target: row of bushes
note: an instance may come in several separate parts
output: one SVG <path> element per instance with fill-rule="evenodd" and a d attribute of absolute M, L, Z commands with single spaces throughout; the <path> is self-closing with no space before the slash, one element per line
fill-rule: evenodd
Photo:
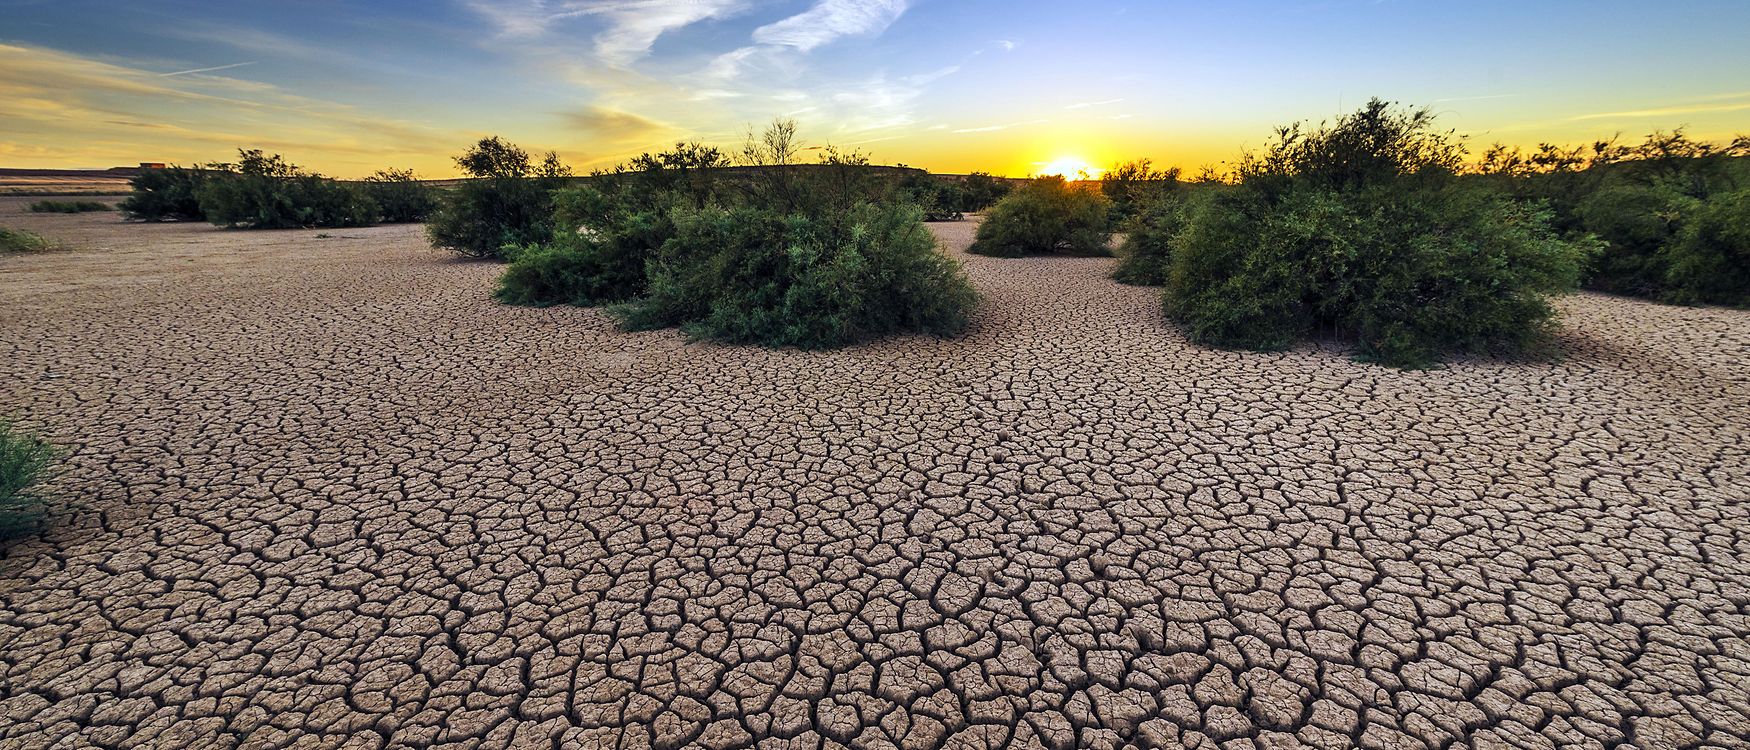
<path fill-rule="evenodd" d="M 1743 136 L 1723 147 L 1693 140 L 1680 130 L 1653 133 L 1637 146 L 1621 146 L 1609 140 L 1571 149 L 1544 143 L 1530 154 L 1498 145 L 1486 152 L 1477 170 L 1485 179 L 1525 201 L 1548 206 L 1557 228 L 1571 237 L 1594 236 L 1604 244 L 1588 272 L 1586 286 L 1603 291 L 1673 302 L 1750 306 L 1750 244 L 1742 229 L 1750 201 L 1750 137 Z"/>
<path fill-rule="evenodd" d="M 438 205 L 435 191 L 417 180 L 411 171 L 384 170 L 358 183 L 346 183 L 303 170 L 277 154 L 269 155 L 260 150 L 240 150 L 238 162 L 144 170 L 131 181 L 132 194 L 118 205 L 126 218 L 145 221 L 209 221 L 218 226 L 258 229 L 364 226 L 381 222 L 413 222 L 422 220 Z"/>
<path fill-rule="evenodd" d="M 43 200 L 31 203 L 28 208 L 32 213 L 75 213 L 100 212 L 113 210 L 110 205 L 96 201 L 65 201 Z"/>
<path fill-rule="evenodd" d="M 538 165 L 523 151 L 496 138 L 484 139 L 456 161 L 472 178 L 451 195 L 427 227 L 434 244 L 471 256 L 500 256 L 510 260 L 494 292 L 500 302 L 525 305 L 606 305 L 625 329 L 679 327 L 691 336 L 737 343 L 824 349 L 901 331 L 946 335 L 963 329 L 976 296 L 956 263 L 942 254 L 923 221 L 928 210 L 914 201 L 916 183 L 891 181 L 872 170 L 863 154 L 826 148 L 817 164 L 798 165 L 795 123 L 781 119 L 757 137 L 751 132 L 737 159 L 719 148 L 679 143 L 673 151 L 641 156 L 584 184 L 566 187 L 556 157 Z M 731 178 L 723 168 L 735 163 L 759 168 Z"/>

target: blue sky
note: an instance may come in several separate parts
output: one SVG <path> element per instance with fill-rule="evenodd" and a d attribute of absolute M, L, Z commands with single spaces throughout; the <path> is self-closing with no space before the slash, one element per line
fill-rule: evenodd
<path fill-rule="evenodd" d="M 979 169 L 1021 176 L 1065 157 L 1100 166 L 1141 155 L 1189 168 L 1226 161 L 1265 142 L 1273 125 L 1350 111 L 1372 96 L 1432 107 L 1475 143 L 1574 142 L 1686 125 L 1699 137 L 1719 140 L 1750 129 L 1749 2 L 1689 2 L 1679 10 L 1626 2 L 1419 2 L 1414 0 L 1178 2 L 1044 2 L 957 0 L 433 0 L 429 2 L 152 2 L 0 0 L 0 166 L 107 166 L 147 160 L 190 162 L 228 158 L 236 147 L 265 147 L 315 169 L 350 178 L 387 166 L 410 166 L 435 177 L 451 174 L 450 157 L 479 135 L 498 133 L 536 150 L 555 149 L 581 169 L 600 167 L 683 138 L 733 146 L 748 125 L 793 115 L 808 142 L 862 148 L 878 160 L 952 172 Z"/>

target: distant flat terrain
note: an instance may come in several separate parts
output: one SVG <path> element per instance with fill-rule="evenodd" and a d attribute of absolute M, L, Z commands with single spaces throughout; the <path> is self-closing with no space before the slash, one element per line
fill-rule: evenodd
<path fill-rule="evenodd" d="M 61 240 L 73 250 L 0 260 L 0 409 L 70 448 L 66 471 L 49 485 L 67 506 L 51 531 L 0 550 L 0 747 L 1202 747 L 1748 747 L 1750 732 L 1750 312 L 1676 307 L 1585 293 L 1566 300 L 1560 358 L 1544 361 L 1460 360 L 1439 371 L 1399 371 L 1351 361 L 1337 344 L 1263 354 L 1199 348 L 1161 320 L 1155 290 L 1114 284 L 1105 258 L 994 259 L 965 255 L 974 222 L 931 225 L 985 297 L 970 330 L 958 340 L 906 337 L 825 353 L 688 343 L 678 332 L 619 333 L 600 310 L 505 308 L 488 298 L 499 265 L 460 261 L 427 246 L 418 226 L 243 233 L 190 224 L 126 225 L 115 214 L 31 215 L 13 198 L 0 200 L 0 221 Z"/>

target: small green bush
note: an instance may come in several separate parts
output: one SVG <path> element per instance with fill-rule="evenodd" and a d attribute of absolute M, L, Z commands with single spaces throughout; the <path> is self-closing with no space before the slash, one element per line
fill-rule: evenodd
<path fill-rule="evenodd" d="M 33 202 L 29 206 L 29 211 L 36 213 L 73 213 L 100 212 L 113 210 L 110 205 L 96 201 L 64 201 L 45 200 Z"/>
<path fill-rule="evenodd" d="M 502 303 L 533 306 L 570 305 L 593 306 L 627 300 L 644 293 L 646 264 L 675 232 L 670 208 L 631 209 L 588 187 L 563 191 L 555 198 L 561 207 L 556 213 L 560 229 L 548 243 L 515 247 L 506 254 L 511 261 L 500 278 L 494 296 Z"/>
<path fill-rule="evenodd" d="M 362 188 L 303 171 L 277 154 L 267 156 L 262 150 L 239 150 L 239 163 L 211 165 L 209 177 L 196 190 L 201 209 L 210 223 L 230 228 L 269 229 L 366 226 L 374 223 L 378 209 Z"/>
<path fill-rule="evenodd" d="M 992 207 L 978 231 L 969 252 L 1000 257 L 1018 257 L 1029 254 L 1060 253 L 1083 255 L 1109 255 L 1108 201 L 1101 193 L 1072 186 L 1061 176 L 1039 177 L 1015 190 Z"/>
<path fill-rule="evenodd" d="M 837 347 L 885 334 L 908 331 L 948 336 L 963 329 L 976 296 L 955 262 L 940 253 L 916 206 L 860 204 L 841 214 L 784 214 L 769 208 L 754 207 L 687 209 L 676 213 L 676 235 L 664 244 L 649 268 L 648 295 L 613 310 L 629 330 L 679 326 L 691 336 L 729 342 L 815 349 Z"/>
<path fill-rule="evenodd" d="M 1669 298 L 1676 302 L 1690 304 L 1701 303 L 1743 307 L 1750 306 L 1750 189 L 1713 196 L 1695 210 L 1693 220 L 1686 223 L 1679 238 L 1670 245 L 1667 253 Z"/>
<path fill-rule="evenodd" d="M 1126 223 L 1127 234 L 1117 253 L 1119 260 L 1112 277 L 1121 283 L 1148 286 L 1160 286 L 1166 284 L 1172 259 L 1172 247 L 1184 225 L 1184 202 L 1165 195 L 1152 198 L 1140 212 Z"/>
<path fill-rule="evenodd" d="M 198 199 L 198 191 L 210 175 L 209 169 L 173 167 L 143 170 L 130 180 L 131 194 L 118 205 L 125 219 L 143 221 L 204 221 L 206 217 Z"/>
<path fill-rule="evenodd" d="M 32 232 L 8 227 L 0 226 L 0 254 L 41 252 L 56 249 L 56 245 L 50 241 Z"/>
<path fill-rule="evenodd" d="M 21 431 L 6 422 L 0 421 L 0 539 L 10 538 L 33 532 L 40 527 L 46 507 L 45 499 L 31 490 L 41 480 L 58 455 L 54 448 L 36 437 Z"/>
<path fill-rule="evenodd" d="M 1548 296 L 1574 288 L 1592 245 L 1560 240 L 1550 227 L 1548 212 L 1514 201 L 1484 183 L 1460 181 L 1454 173 L 1463 153 L 1451 131 L 1437 131 L 1428 111 L 1400 111 L 1376 99 L 1361 111 L 1315 129 L 1283 128 L 1263 156 L 1246 155 L 1237 187 L 1208 191 L 1190 204 L 1172 246 L 1164 310 L 1198 342 L 1269 350 L 1326 330 L 1353 339 L 1362 358 L 1402 367 L 1429 366 L 1451 351 L 1520 351 L 1546 340 L 1556 317 Z"/>
<path fill-rule="evenodd" d="M 571 172 L 550 152 L 541 164 L 534 164 L 525 151 L 495 136 L 479 141 L 455 161 L 472 178 L 449 192 L 427 224 L 427 234 L 434 245 L 474 258 L 503 258 L 505 248 L 542 243 L 553 235 L 552 194 Z"/>
<path fill-rule="evenodd" d="M 424 221 L 437 207 L 438 197 L 433 189 L 417 179 L 413 171 L 388 169 L 379 171 L 364 179 L 362 186 L 365 194 L 377 207 L 378 221 L 386 223 L 412 223 Z"/>

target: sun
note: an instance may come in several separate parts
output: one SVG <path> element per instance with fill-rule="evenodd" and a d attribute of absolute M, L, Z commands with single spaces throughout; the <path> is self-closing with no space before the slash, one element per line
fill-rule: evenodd
<path fill-rule="evenodd" d="M 1103 171 L 1083 159 L 1073 156 L 1063 156 L 1043 165 L 1038 171 L 1038 175 L 1060 175 L 1070 180 L 1087 179 L 1098 179 Z"/>

